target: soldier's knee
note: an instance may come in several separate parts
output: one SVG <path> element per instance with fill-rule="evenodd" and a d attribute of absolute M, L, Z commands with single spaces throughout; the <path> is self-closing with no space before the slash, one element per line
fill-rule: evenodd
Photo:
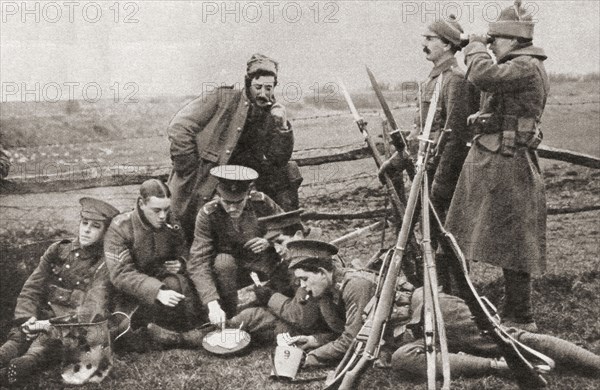
<path fill-rule="evenodd" d="M 234 276 L 237 270 L 237 266 L 235 258 L 229 254 L 218 254 L 215 258 L 213 267 L 216 274 L 219 275 L 225 275 L 230 277 Z"/>
<path fill-rule="evenodd" d="M 417 341 L 404 345 L 393 353 L 391 363 L 393 369 L 414 375 L 415 376 L 422 376 L 426 375 L 426 364 L 425 348 L 422 341 Z"/>
<path fill-rule="evenodd" d="M 167 290 L 172 290 L 182 294 L 183 290 L 181 284 L 178 277 L 173 275 L 169 275 L 162 279 L 162 282 L 165 286 Z"/>

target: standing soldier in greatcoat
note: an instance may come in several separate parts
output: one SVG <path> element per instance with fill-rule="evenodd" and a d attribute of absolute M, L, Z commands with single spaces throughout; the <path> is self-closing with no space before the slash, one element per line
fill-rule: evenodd
<path fill-rule="evenodd" d="M 486 262 L 503 268 L 505 283 L 505 297 L 503 317 L 507 324 L 531 331 L 536 330 L 531 303 L 531 274 L 544 272 L 546 265 L 546 207 L 545 190 L 536 150 L 541 140 L 540 123 L 549 90 L 549 84 L 543 61 L 547 58 L 543 50 L 532 45 L 534 23 L 521 7 L 515 6 L 503 10 L 496 22 L 489 23 L 488 37 L 471 36 L 469 45 L 464 49 L 468 69 L 467 78 L 483 92 L 481 111 L 469 119 L 475 126 L 475 139 L 464 165 L 446 220 L 446 228 L 455 235 L 468 260 Z M 492 59 L 486 48 L 487 40 L 492 40 L 490 48 L 497 60 Z"/>
<path fill-rule="evenodd" d="M 231 318 L 236 314 L 238 299 L 237 290 L 245 283 L 251 284 L 250 272 L 256 272 L 262 280 L 269 279 L 279 263 L 279 257 L 271 243 L 264 236 L 267 230 L 259 223 L 258 218 L 280 213 L 284 211 L 268 196 L 251 188 L 251 183 L 258 178 L 258 173 L 251 168 L 237 165 L 224 165 L 213 168 L 210 172 L 213 178 L 218 181 L 217 192 L 214 198 L 203 206 L 197 215 L 193 243 L 191 248 L 188 269 L 191 278 L 199 294 L 202 304 L 207 307 L 210 322 L 214 324 L 223 324 L 227 318 Z"/>
<path fill-rule="evenodd" d="M 415 133 L 411 134 L 408 140 L 415 140 L 421 127 L 426 121 L 430 104 L 434 94 L 438 94 L 438 103 L 431 130 L 431 138 L 439 142 L 433 153 L 427 170 L 430 183 L 431 200 L 440 217 L 444 219 L 448 209 L 465 159 L 469 150 L 467 143 L 471 141 L 472 135 L 467 126 L 467 118 L 478 110 L 480 94 L 473 84 L 466 80 L 464 72 L 458 65 L 455 55 L 461 48 L 461 34 L 463 30 L 453 14 L 447 19 L 440 19 L 429 25 L 427 31 L 423 34 L 424 38 L 422 45 L 427 60 L 435 65 L 421 88 L 421 104 L 417 112 Z M 443 254 L 438 252 L 436 259 L 440 283 L 446 290 L 450 288 L 449 270 Z M 380 170 L 380 176 L 391 169 L 401 172 L 402 159 L 396 154 L 383 164 Z M 441 88 L 436 91 L 436 86 L 441 77 Z"/>
<path fill-rule="evenodd" d="M 186 273 L 186 263 L 188 252 L 184 234 L 179 224 L 170 211 L 171 195 L 167 186 L 157 179 L 149 179 L 140 186 L 140 194 L 134 210 L 115 217 L 107 232 L 104 247 L 105 255 L 111 281 L 120 294 L 115 297 L 116 310 L 128 314 L 135 314 L 132 322 L 135 327 L 155 322 L 170 329 L 180 331 L 188 331 L 201 324 L 201 310 L 196 293 Z M 142 339 L 145 331 L 137 333 Z"/>
<path fill-rule="evenodd" d="M 298 189 L 302 179 L 297 164 L 289 161 L 293 152 L 294 141 L 291 124 L 287 119 L 285 107 L 280 103 L 275 103 L 274 90 L 277 84 L 278 63 L 262 54 L 254 54 L 248 62 L 244 90 L 238 90 L 231 87 L 222 87 L 199 97 L 180 110 L 171 121 L 167 131 L 171 143 L 170 150 L 173 168 L 168 184 L 173 194 L 173 211 L 182 224 L 189 241 L 193 238 L 195 218 L 200 208 L 213 197 L 217 182 L 209 173 L 210 169 L 219 165 L 242 165 L 252 168 L 260 174 L 255 187 L 270 197 L 285 210 L 298 209 Z"/>
<path fill-rule="evenodd" d="M 36 372 L 53 362 L 60 361 L 61 340 L 43 333 L 33 332 L 38 322 L 64 316 L 72 316 L 79 322 L 92 322 L 106 319 L 108 314 L 109 275 L 103 259 L 103 238 L 111 221 L 120 211 L 104 201 L 85 197 L 79 200 L 82 207 L 78 238 L 74 240 L 62 240 L 51 245 L 41 258 L 37 267 L 25 283 L 17 299 L 14 317 L 15 326 L 10 332 L 7 340 L 0 348 L 0 386 L 16 385 L 29 378 Z"/>

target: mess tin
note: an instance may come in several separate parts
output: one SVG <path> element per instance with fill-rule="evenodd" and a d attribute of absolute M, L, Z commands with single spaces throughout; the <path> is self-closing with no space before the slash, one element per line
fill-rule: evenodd
<path fill-rule="evenodd" d="M 225 328 L 216 330 L 209 333 L 202 339 L 202 345 L 205 350 L 216 355 L 233 355 L 241 352 L 250 344 L 251 338 L 249 333 L 241 329 L 235 328 Z"/>

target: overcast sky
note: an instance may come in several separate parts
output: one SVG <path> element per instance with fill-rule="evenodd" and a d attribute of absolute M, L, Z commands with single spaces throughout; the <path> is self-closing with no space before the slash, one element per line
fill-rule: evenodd
<path fill-rule="evenodd" d="M 115 87 L 124 95 L 136 88 L 138 96 L 173 94 L 194 95 L 215 84 L 241 82 L 247 59 L 256 51 L 275 57 L 280 63 L 280 85 L 290 93 L 299 87 L 303 95 L 311 94 L 310 89 L 341 77 L 351 89 L 362 88 L 369 82 L 363 67 L 368 63 L 380 80 L 392 82 L 425 78 L 431 66 L 424 58 L 420 35 L 434 19 L 455 13 L 466 32 L 485 32 L 489 21 L 495 19 L 500 9 L 511 5 L 512 1 L 321 1 L 259 1 L 253 2 L 149 1 L 114 1 L 30 2 L 1 0 L 0 75 L 4 102 L 21 96 L 23 86 L 32 90 L 38 82 L 50 99 L 56 94 L 49 85 L 59 85 L 64 99 L 69 92 L 68 82 L 77 98 L 82 87 L 96 82 L 105 97 L 114 94 Z M 600 4 L 597 0 L 577 1 L 552 1 L 524 2 L 537 21 L 534 43 L 545 49 L 549 59 L 545 64 L 550 72 L 579 73 L 598 72 L 600 64 Z"/>

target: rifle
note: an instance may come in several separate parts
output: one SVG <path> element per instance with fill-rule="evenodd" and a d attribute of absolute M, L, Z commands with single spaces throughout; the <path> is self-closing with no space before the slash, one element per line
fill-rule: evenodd
<path fill-rule="evenodd" d="M 374 297 L 373 305 L 369 311 L 365 322 L 342 361 L 326 384 L 326 389 L 354 389 L 359 376 L 378 356 L 386 325 L 392 311 L 395 297 L 397 279 L 400 273 L 402 261 L 406 246 L 409 240 L 414 215 L 426 170 L 426 163 L 429 153 L 430 145 L 429 136 L 437 105 L 438 94 L 434 94 L 428 113 L 426 122 L 419 147 L 419 153 L 417 159 L 415 176 L 412 183 L 395 249 L 387 267 L 386 273 L 379 276 L 384 279 L 379 294 Z M 438 90 L 442 88 L 438 78 Z"/>
<path fill-rule="evenodd" d="M 356 123 L 368 146 L 375 161 L 377 168 L 380 168 L 383 163 L 381 156 L 378 151 L 372 138 L 368 132 L 367 128 L 367 124 L 357 111 L 347 90 L 344 84 L 341 80 L 338 80 L 342 92 L 345 98 Z M 385 183 L 391 196 L 393 206 L 399 218 L 405 214 L 405 207 L 398 194 L 390 177 L 386 173 L 385 178 Z"/>
<path fill-rule="evenodd" d="M 406 141 L 394 118 L 392 113 L 381 91 L 381 89 L 374 75 L 368 67 L 366 68 L 370 81 L 378 99 L 391 130 L 389 134 L 391 141 L 399 155 L 403 160 L 409 162 L 406 165 L 406 170 L 411 180 L 414 178 L 415 172 L 415 168 L 409 154 Z"/>
<path fill-rule="evenodd" d="M 520 388 L 524 389 L 536 389 L 545 387 L 547 383 L 542 374 L 546 374 L 553 369 L 555 365 L 553 360 L 545 355 L 523 344 L 511 336 L 499 323 L 495 308 L 487 298 L 480 296 L 477 292 L 469 276 L 466 259 L 453 235 L 445 229 L 431 202 L 430 208 L 436 220 L 441 233 L 440 244 L 450 260 L 456 267 L 452 267 L 456 281 L 465 301 L 469 308 L 478 327 L 483 333 L 488 335 L 496 342 L 509 366 L 514 372 Z M 531 361 L 536 362 L 535 366 Z"/>

